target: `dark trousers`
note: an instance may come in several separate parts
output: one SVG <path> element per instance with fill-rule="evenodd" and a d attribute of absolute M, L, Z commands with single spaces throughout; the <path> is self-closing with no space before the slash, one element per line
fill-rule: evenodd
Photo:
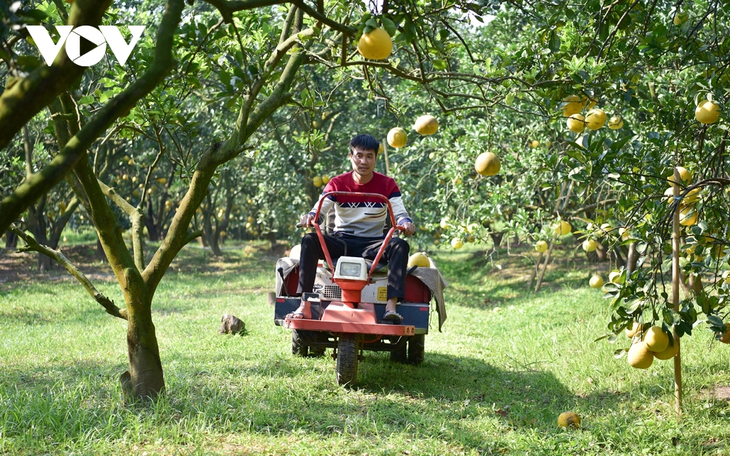
<path fill-rule="evenodd" d="M 396 298 L 401 302 L 405 295 L 405 283 L 406 271 L 410 247 L 406 241 L 400 238 L 392 237 L 381 258 L 381 263 L 388 261 L 388 277 L 387 298 Z M 333 260 L 342 256 L 362 257 L 370 260 L 374 260 L 383 242 L 381 238 L 364 238 L 342 233 L 336 233 L 332 235 L 323 235 L 330 255 Z M 325 259 L 323 251 L 316 233 L 308 233 L 302 238 L 299 268 L 299 280 L 298 293 L 312 292 L 315 280 L 318 260 Z"/>

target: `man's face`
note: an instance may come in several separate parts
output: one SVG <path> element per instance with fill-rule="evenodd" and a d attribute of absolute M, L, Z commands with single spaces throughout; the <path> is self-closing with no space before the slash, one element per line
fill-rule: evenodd
<path fill-rule="evenodd" d="M 360 176 L 367 177 L 372 175 L 376 162 L 377 155 L 376 151 L 370 150 L 365 150 L 358 148 L 351 150 L 350 157 L 353 169 L 353 171 L 360 175 Z"/>

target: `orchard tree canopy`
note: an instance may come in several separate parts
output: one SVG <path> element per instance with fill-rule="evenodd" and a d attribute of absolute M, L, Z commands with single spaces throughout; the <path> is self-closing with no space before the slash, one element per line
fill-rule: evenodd
<path fill-rule="evenodd" d="M 247 234 L 291 233 L 296 214 L 314 198 L 323 176 L 343 171 L 346 140 L 354 133 L 368 131 L 383 139 L 391 127 L 404 127 L 409 137 L 405 147 L 387 150 L 381 165 L 398 180 L 419 227 L 418 244 L 446 238 L 455 247 L 463 241 L 498 242 L 503 235 L 554 242 L 567 241 L 552 230 L 557 220 L 568 222 L 578 238 L 597 241 L 601 252 L 611 252 L 624 283 L 606 285 L 615 313 L 608 328 L 615 334 L 635 321 L 686 334 L 703 311 L 717 332 L 724 326 L 728 254 L 727 131 L 726 113 L 730 43 L 727 5 L 721 1 L 509 2 L 470 0 L 354 2 L 344 1 L 168 1 L 164 7 L 152 1 L 103 2 L 54 0 L 4 4 L 0 33 L 0 56 L 4 90 L 0 94 L 1 182 L 0 231 L 25 218 L 23 214 L 66 179 L 95 228 L 126 302 L 122 310 L 102 299 L 108 312 L 129 321 L 130 378 L 136 395 L 154 395 L 165 387 L 150 311 L 156 287 L 181 248 L 201 233 L 214 240 L 236 220 Z M 111 57 L 88 69 L 78 67 L 61 52 L 51 67 L 44 65 L 24 25 L 41 24 L 49 30 L 62 23 L 77 25 L 145 25 L 147 30 L 123 68 Z M 663 286 L 668 265 L 671 217 L 681 211 L 685 224 L 687 299 L 680 311 L 673 310 Z M 364 58 L 356 48 L 362 35 L 383 28 L 392 39 L 392 53 L 378 60 Z M 488 150 L 502 160 L 497 176 L 483 176 L 474 171 L 474 160 Z M 436 115 L 440 125 L 436 135 L 420 136 L 409 127 L 423 113 Z M 667 179 L 679 164 L 691 173 L 666 204 Z M 161 243 L 147 263 L 143 227 Z M 38 134 L 33 155 L 18 133 L 25 127 Z M 133 254 L 129 253 L 121 230 L 132 227 Z M 64 199 L 52 192 L 47 200 Z"/>

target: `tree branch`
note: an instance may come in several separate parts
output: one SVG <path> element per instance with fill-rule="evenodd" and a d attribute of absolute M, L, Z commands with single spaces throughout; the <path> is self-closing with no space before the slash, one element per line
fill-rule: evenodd
<path fill-rule="evenodd" d="M 26 242 L 27 248 L 19 250 L 23 251 L 26 250 L 35 251 L 49 257 L 61 265 L 84 286 L 87 291 L 105 310 L 109 314 L 122 319 L 127 319 L 126 310 L 118 308 L 111 299 L 99 292 L 87 277 L 59 250 L 56 250 L 38 243 L 34 238 L 18 228 L 14 224 L 10 224 L 10 230 L 19 236 Z"/>

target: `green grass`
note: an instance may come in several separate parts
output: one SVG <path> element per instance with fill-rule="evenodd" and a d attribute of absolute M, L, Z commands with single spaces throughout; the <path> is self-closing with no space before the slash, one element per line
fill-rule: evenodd
<path fill-rule="evenodd" d="M 275 257 L 261 250 L 262 244 L 248 244 L 242 249 L 225 251 L 224 259 L 213 259 L 207 251 L 187 247 L 162 283 L 155 298 L 154 315 L 168 390 L 155 404 L 124 404 L 117 376 L 127 368 L 125 322 L 108 316 L 72 280 L 27 280 L 18 284 L 0 283 L 0 454 L 137 454 L 158 455 L 221 454 L 371 455 L 516 454 L 559 455 L 730 454 L 730 408 L 727 402 L 711 398 L 707 391 L 730 383 L 727 346 L 712 343 L 710 332 L 700 327 L 693 337 L 683 339 L 684 417 L 678 420 L 674 413 L 673 364 L 658 361 L 648 370 L 632 370 L 624 359 L 614 359 L 613 350 L 629 345 L 623 336 L 615 345 L 594 339 L 604 333 L 609 313 L 600 292 L 586 287 L 589 270 L 595 268 L 563 252 L 559 261 L 566 267 L 548 271 L 542 292 L 530 294 L 525 287 L 530 265 L 521 257 L 502 252 L 488 260 L 473 250 L 438 250 L 433 254 L 447 282 L 447 320 L 441 333 L 434 328 L 426 339 L 426 361 L 418 367 L 390 363 L 388 354 L 368 352 L 360 365 L 357 388 L 348 389 L 336 386 L 333 359 L 293 358 L 290 353 L 290 331 L 275 326 L 265 293 L 273 289 Z M 220 316 L 231 312 L 246 322 L 247 333 L 244 337 L 219 335 Z M 557 428 L 557 415 L 574 409 L 583 419 L 580 430 L 567 431 Z M 114 300 L 120 296 L 115 283 L 95 281 Z"/>

